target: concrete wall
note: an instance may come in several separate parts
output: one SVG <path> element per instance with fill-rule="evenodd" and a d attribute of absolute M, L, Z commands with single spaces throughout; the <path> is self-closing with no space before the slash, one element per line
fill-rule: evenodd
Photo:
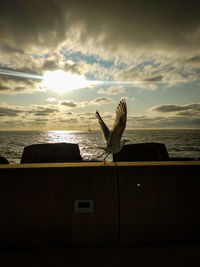
<path fill-rule="evenodd" d="M 101 246 L 130 245 L 152 243 L 173 242 L 200 240 L 200 162 L 168 162 L 108 163 L 104 167 L 103 163 L 75 163 L 4 165 L 0 165 L 0 248 L 56 247 L 73 246 Z M 92 200 L 93 208 L 89 213 L 84 203 L 80 205 L 80 214 L 76 209 L 75 204 L 77 200 Z"/>
<path fill-rule="evenodd" d="M 0 234 L 0 247 L 37 247 L 82 246 L 105 245 L 115 245 L 118 241 L 118 205 L 116 175 L 116 169 L 111 167 L 105 168 L 94 166 L 89 167 L 81 165 L 77 167 L 71 167 L 66 164 L 60 168 L 55 166 L 45 165 L 37 167 L 33 165 L 26 167 L 26 165 L 7 168 L 0 168 Z M 93 212 L 89 212 L 75 213 L 74 204 L 76 200 L 93 200 Z"/>
<path fill-rule="evenodd" d="M 194 241 L 200 241 L 200 164 L 196 165 L 184 163 L 178 164 L 163 164 L 153 165 L 138 165 L 134 166 L 122 164 L 119 168 L 119 184 L 120 206 L 120 239 L 121 245 L 128 245 L 171 242 Z"/>

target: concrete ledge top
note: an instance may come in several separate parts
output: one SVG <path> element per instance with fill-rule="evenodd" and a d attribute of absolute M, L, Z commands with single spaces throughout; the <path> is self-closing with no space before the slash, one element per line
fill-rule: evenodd
<path fill-rule="evenodd" d="M 200 161 L 146 161 L 144 162 L 106 162 L 105 164 L 102 162 L 83 162 L 55 163 L 45 163 L 25 164 L 2 164 L 0 165 L 0 169 L 14 169 L 33 168 L 61 168 L 82 167 L 120 167 L 125 166 L 123 167 L 129 166 L 127 167 L 134 166 L 186 166 L 199 165 L 200 167 Z"/>
<path fill-rule="evenodd" d="M 193 160 L 195 161 L 151 161 L 135 162 L 116 162 L 116 165 L 119 166 L 178 166 L 196 165 L 200 165 L 200 161 Z"/>

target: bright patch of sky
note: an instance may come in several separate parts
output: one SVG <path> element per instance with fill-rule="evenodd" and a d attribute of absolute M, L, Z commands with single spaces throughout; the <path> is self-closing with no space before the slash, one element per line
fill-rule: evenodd
<path fill-rule="evenodd" d="M 115 109 L 121 98 L 126 98 L 128 109 L 128 117 L 127 128 L 135 128 L 152 127 L 160 127 L 169 128 L 178 126 L 182 128 L 200 128 L 199 120 L 200 114 L 200 20 L 199 12 L 200 6 L 199 1 L 181 2 L 176 0 L 172 3 L 146 0 L 142 1 L 117 0 L 112 3 L 105 0 L 98 1 L 94 6 L 92 1 L 80 1 L 78 6 L 74 0 L 64 1 L 41 1 L 35 4 L 35 0 L 21 2 L 14 0 L 11 8 L 8 1 L 3 1 L 0 5 L 0 25 L 2 33 L 0 37 L 0 129 L 25 129 L 33 123 L 33 129 L 37 128 L 36 121 L 44 123 L 43 128 L 54 130 L 54 127 L 63 129 L 62 121 L 66 119 L 66 129 L 84 129 L 84 125 L 90 124 L 91 128 L 98 129 L 98 124 L 94 114 L 97 109 L 101 110 L 102 116 L 113 117 Z M 76 118 L 77 124 L 73 125 Z"/>

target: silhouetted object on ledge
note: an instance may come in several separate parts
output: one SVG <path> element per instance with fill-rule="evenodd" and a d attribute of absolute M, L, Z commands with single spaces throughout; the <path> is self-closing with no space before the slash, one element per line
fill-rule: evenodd
<path fill-rule="evenodd" d="M 65 143 L 49 143 L 47 144 L 35 144 L 28 146 L 24 147 L 24 149 L 20 163 L 47 163 L 66 162 L 78 162 L 82 161 L 82 156 L 81 158 L 79 147 L 77 144 Z"/>
<path fill-rule="evenodd" d="M 0 155 L 0 164 L 9 164 L 9 161 L 4 157 Z"/>
<path fill-rule="evenodd" d="M 113 161 L 162 161 L 167 161 L 169 160 L 169 156 L 166 148 L 164 144 L 160 143 L 140 143 L 136 144 L 129 144 L 124 146 L 123 148 L 119 153 L 113 154 Z"/>

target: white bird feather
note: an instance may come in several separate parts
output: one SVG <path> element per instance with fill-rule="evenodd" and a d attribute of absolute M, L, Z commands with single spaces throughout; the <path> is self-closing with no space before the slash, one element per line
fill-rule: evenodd
<path fill-rule="evenodd" d="M 116 110 L 116 114 L 114 123 L 111 131 L 110 131 L 101 117 L 98 111 L 96 111 L 95 115 L 97 118 L 100 125 L 102 134 L 106 145 L 105 147 L 98 147 L 108 153 L 106 157 L 104 159 L 110 154 L 118 153 L 123 147 L 123 145 L 129 140 L 121 140 L 122 135 L 126 127 L 127 115 L 127 108 L 125 99 L 122 99 L 118 105 Z"/>

